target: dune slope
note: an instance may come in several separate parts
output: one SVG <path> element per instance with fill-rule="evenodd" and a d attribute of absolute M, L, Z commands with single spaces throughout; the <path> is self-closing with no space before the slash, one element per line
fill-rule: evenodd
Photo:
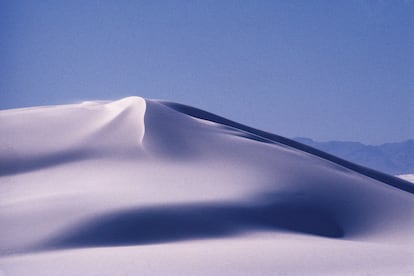
<path fill-rule="evenodd" d="M 13 275 L 36 274 L 137 274 L 268 274 L 397 273 L 404 274 L 413 270 L 414 195 L 412 183 L 357 165 L 285 138 L 248 127 L 194 108 L 174 103 L 131 97 L 111 102 L 89 102 L 81 104 L 17 109 L 0 111 L 0 272 Z"/>

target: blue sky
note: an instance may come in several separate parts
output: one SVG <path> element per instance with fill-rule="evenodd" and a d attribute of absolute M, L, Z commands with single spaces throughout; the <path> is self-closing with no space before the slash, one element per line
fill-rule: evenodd
<path fill-rule="evenodd" d="M 304 136 L 319 140 L 350 140 L 373 144 L 402 140 L 414 137 L 414 2 L 405 0 L 314 1 L 110 1 L 15 1 L 0 1 L 0 109 L 37 105 L 61 104 L 97 99 L 116 99 L 131 95 L 170 100 L 196 106 L 251 126 L 289 137 Z"/>

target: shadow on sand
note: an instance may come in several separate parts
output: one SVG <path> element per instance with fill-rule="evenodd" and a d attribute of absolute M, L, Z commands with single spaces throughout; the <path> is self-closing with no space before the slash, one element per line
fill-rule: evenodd
<path fill-rule="evenodd" d="M 77 150 L 79 151 L 67 151 L 51 154 L 22 159 L 14 158 L 9 158 L 5 160 L 0 158 L 0 176 L 5 176 L 34 171 L 44 168 L 58 166 L 62 164 L 75 162 L 77 161 L 94 157 L 94 153 L 83 151 Z"/>
<path fill-rule="evenodd" d="M 266 230 L 282 230 L 298 232 L 333 238 L 339 238 L 344 236 L 344 231 L 331 215 L 325 210 L 314 206 L 296 205 L 286 202 L 281 202 L 260 206 L 241 206 L 216 203 L 208 204 L 202 204 L 174 205 L 133 209 L 128 209 L 96 216 L 57 236 L 36 249 L 43 250 L 68 248 L 150 244 L 193 239 L 210 238 L 234 235 L 249 231 Z"/>
<path fill-rule="evenodd" d="M 219 116 L 203 110 L 181 104 L 170 102 L 161 102 L 166 106 L 174 110 L 199 119 L 202 119 L 217 123 L 240 131 L 240 136 L 250 139 L 271 144 L 279 143 L 290 147 L 295 148 L 330 161 L 349 169 L 389 185 L 408 192 L 414 194 L 414 185 L 411 183 L 402 179 L 356 164 L 319 150 L 295 141 L 284 137 L 263 131 L 241 124 Z"/>

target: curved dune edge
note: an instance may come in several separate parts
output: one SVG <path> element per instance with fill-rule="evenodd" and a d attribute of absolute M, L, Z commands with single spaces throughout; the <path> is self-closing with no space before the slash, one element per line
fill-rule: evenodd
<path fill-rule="evenodd" d="M 270 254 L 278 256 L 277 265 L 303 274 L 306 270 L 295 270 L 294 259 L 310 252 L 298 245 L 298 240 L 321 250 L 318 256 L 308 256 L 316 266 L 327 272 L 331 261 L 338 260 L 338 255 L 332 256 L 330 252 L 338 250 L 354 254 L 344 266 L 349 271 L 358 258 L 367 261 L 366 271 L 372 272 L 373 263 L 389 271 L 398 271 L 385 260 L 391 260 L 405 269 L 411 266 L 406 255 L 412 245 L 414 198 L 406 181 L 395 182 L 393 177 L 348 163 L 285 138 L 250 128 L 195 108 L 159 101 L 130 97 L 118 101 L 108 102 L 91 102 L 74 105 L 21 109 L 0 111 L 0 165 L 0 269 L 23 273 L 17 268 L 32 263 L 48 263 L 41 257 L 56 254 L 62 265 L 75 259 L 82 267 L 89 267 L 72 253 L 105 255 L 108 250 L 130 258 L 139 253 L 144 260 L 159 250 L 166 251 L 170 248 L 181 254 L 192 244 L 207 250 L 210 246 L 225 255 L 226 247 L 243 248 L 241 255 L 251 246 L 267 245 L 266 253 L 255 255 L 249 271 L 260 273 L 260 262 L 271 268 Z M 279 249 L 287 250 L 292 245 L 291 259 L 281 258 Z M 381 255 L 372 259 L 363 254 L 374 254 L 380 249 Z M 234 263 L 239 259 L 235 250 L 230 249 Z M 216 265 L 223 265 L 218 257 L 213 259 Z M 200 252 L 198 262 L 207 257 Z M 123 261 L 115 257 L 114 262 L 119 265 Z M 175 258 L 164 254 L 162 259 Z M 385 245 L 392 245 L 393 249 L 387 250 Z M 186 270 L 180 266 L 175 272 Z M 138 253 L 126 249 L 133 247 Z"/>
<path fill-rule="evenodd" d="M 177 103 L 171 102 L 162 102 L 167 106 L 175 110 L 193 117 L 224 125 L 235 129 L 241 131 L 244 135 L 251 134 L 246 137 L 267 143 L 280 143 L 293 148 L 309 153 L 337 164 L 346 168 L 352 170 L 379 181 L 400 189 L 414 194 L 414 186 L 405 179 L 392 176 L 351 162 L 330 154 L 306 145 L 290 139 L 277 135 L 263 131 L 235 122 L 203 110 Z"/>
<path fill-rule="evenodd" d="M 129 154 L 141 146 L 145 131 L 144 117 L 146 106 L 145 99 L 138 97 L 129 97 L 117 101 L 85 102 L 77 104 L 27 108 L 0 111 L 0 123 L 2 135 L 0 142 L 0 175 L 10 175 L 43 169 L 49 167 L 82 160 L 102 157 L 106 155 Z"/>

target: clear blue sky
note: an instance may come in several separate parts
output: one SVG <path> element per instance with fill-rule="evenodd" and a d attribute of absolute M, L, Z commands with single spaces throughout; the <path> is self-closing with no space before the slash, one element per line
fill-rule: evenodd
<path fill-rule="evenodd" d="M 414 2 L 409 0 L 279 1 L 231 1 L 227 0 L 205 1 L 26 1 L 0 1 L 0 109 L 37 105 L 68 103 L 94 99 L 115 99 L 131 95 L 170 100 L 196 106 L 251 126 L 289 137 L 304 136 L 320 140 L 350 140 L 373 144 L 414 138 Z"/>

